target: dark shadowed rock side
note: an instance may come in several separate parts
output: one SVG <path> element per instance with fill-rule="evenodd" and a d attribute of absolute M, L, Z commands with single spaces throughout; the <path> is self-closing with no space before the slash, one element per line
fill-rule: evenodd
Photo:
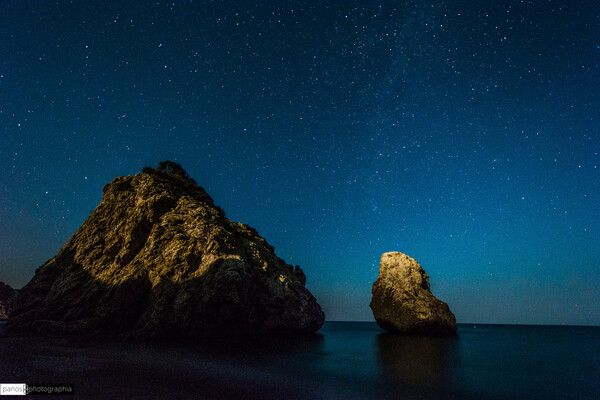
<path fill-rule="evenodd" d="M 8 285 L 7 285 L 0 281 L 0 320 L 4 320 L 7 319 L 11 311 L 13 300 L 15 296 L 16 291 Z"/>
<path fill-rule="evenodd" d="M 8 332 L 27 332 L 61 334 L 79 334 L 139 338 L 191 338 L 214 336 L 311 333 L 319 329 L 324 321 L 324 314 L 315 299 L 305 287 L 305 275 L 299 267 L 292 267 L 276 256 L 273 248 L 249 226 L 230 221 L 204 190 L 196 184 L 178 164 L 164 161 L 155 169 L 146 166 L 141 174 L 116 178 L 104 187 L 102 201 L 56 256 L 37 269 L 33 278 L 19 293 L 6 328 Z"/>
<path fill-rule="evenodd" d="M 456 335 L 456 319 L 447 304 L 437 299 L 430 291 L 429 277 L 416 260 L 400 252 L 389 252 L 383 254 L 381 258 L 378 278 L 373 285 L 370 307 L 377 322 L 382 328 L 392 332 L 402 332 L 432 335 Z"/>

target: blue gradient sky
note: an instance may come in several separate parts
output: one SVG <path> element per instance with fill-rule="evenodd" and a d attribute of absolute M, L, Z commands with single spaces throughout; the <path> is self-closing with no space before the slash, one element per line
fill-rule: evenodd
<path fill-rule="evenodd" d="M 276 2 L 157 1 L 153 2 L 92 1 L 3 1 L 0 5 L 0 169 L 0 279 L 18 288 L 28 282 L 37 267 L 55 254 L 101 200 L 102 186 L 117 176 L 134 174 L 165 159 L 178 161 L 232 218 L 255 227 L 287 262 L 302 265 L 308 284 L 331 320 L 371 320 L 370 291 L 382 252 L 399 250 L 417 259 L 429 274 L 433 293 L 448 303 L 460 322 L 572 324 L 600 324 L 600 95 L 600 6 L 595 2 L 528 1 Z"/>

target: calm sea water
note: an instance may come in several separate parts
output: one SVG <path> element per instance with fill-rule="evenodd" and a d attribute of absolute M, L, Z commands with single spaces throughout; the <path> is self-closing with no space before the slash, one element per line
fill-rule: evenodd
<path fill-rule="evenodd" d="M 509 326 L 505 325 L 459 325 L 459 336 L 455 338 L 437 338 L 386 334 L 375 323 L 327 322 L 317 335 L 311 337 L 219 344 L 193 343 L 147 344 L 77 341 L 54 338 L 0 337 L 0 383 L 73 383 L 80 398 L 223 398 L 348 399 L 600 399 L 600 327 Z"/>

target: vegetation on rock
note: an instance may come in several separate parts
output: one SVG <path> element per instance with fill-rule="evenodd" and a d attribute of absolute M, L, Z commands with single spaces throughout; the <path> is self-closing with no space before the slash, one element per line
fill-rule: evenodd
<path fill-rule="evenodd" d="M 0 320 L 7 319 L 11 311 L 13 300 L 15 296 L 16 291 L 8 285 L 7 285 L 2 282 L 0 282 Z"/>

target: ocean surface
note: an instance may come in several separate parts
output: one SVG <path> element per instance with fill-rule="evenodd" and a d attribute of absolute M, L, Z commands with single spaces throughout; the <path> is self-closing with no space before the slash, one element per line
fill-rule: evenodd
<path fill-rule="evenodd" d="M 91 341 L 80 339 L 16 337 L 0 336 L 0 383 L 30 383 L 75 384 L 75 395 L 68 398 L 144 398 L 335 399 L 600 399 L 600 327 L 481 325 L 459 324 L 459 335 L 454 338 L 423 337 L 387 334 L 374 323 L 354 322 L 327 322 L 315 336 L 220 343 L 165 343 L 159 344 Z"/>

